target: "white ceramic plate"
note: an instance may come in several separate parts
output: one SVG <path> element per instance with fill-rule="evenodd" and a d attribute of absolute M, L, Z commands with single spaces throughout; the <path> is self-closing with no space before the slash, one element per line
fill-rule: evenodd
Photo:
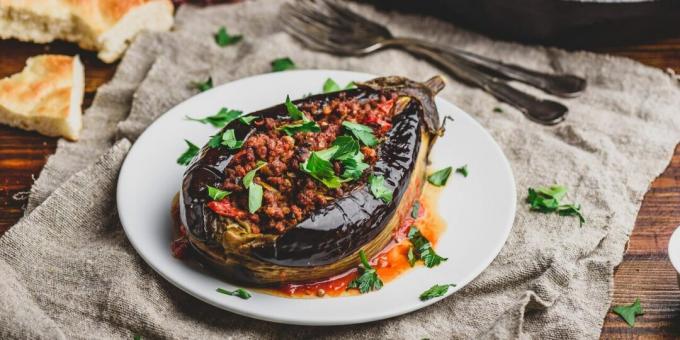
<path fill-rule="evenodd" d="M 453 174 L 442 194 L 438 208 L 448 225 L 437 246 L 437 252 L 450 259 L 436 268 L 417 267 L 389 283 L 381 290 L 358 296 L 317 299 L 291 299 L 254 292 L 252 299 L 244 300 L 217 293 L 216 288 L 234 289 L 233 285 L 220 280 L 206 271 L 188 265 L 172 256 L 169 247 L 172 240 L 170 209 L 171 199 L 179 189 L 185 167 L 178 165 L 175 160 L 186 148 L 184 138 L 202 146 L 217 129 L 210 126 L 186 120 L 185 115 L 202 116 L 216 113 L 222 106 L 249 112 L 282 103 L 287 95 L 297 99 L 310 92 L 319 93 L 326 78 L 331 77 L 340 84 L 373 78 L 370 74 L 343 71 L 307 70 L 265 74 L 235 81 L 194 96 L 170 110 L 155 121 L 139 138 L 131 149 L 121 169 L 117 191 L 118 211 L 127 236 L 136 250 L 149 265 L 171 283 L 201 300 L 226 310 L 250 317 L 282 323 L 309 325 L 335 325 L 359 323 L 383 319 L 407 313 L 432 304 L 442 298 L 421 302 L 418 296 L 434 284 L 455 283 L 457 287 L 450 289 L 448 295 L 463 287 L 485 269 L 500 251 L 511 229 L 515 213 L 516 197 L 514 178 L 507 159 L 490 135 L 472 118 L 454 105 L 440 98 L 436 102 L 441 116 L 451 115 L 456 121 L 448 125 L 446 134 L 436 144 L 432 152 L 434 168 L 468 165 L 470 173 L 468 178 Z"/>
<path fill-rule="evenodd" d="M 668 251 L 668 255 L 671 262 L 674 267 L 678 273 L 678 282 L 680 285 L 680 226 L 678 226 L 674 232 L 669 240 Z"/>

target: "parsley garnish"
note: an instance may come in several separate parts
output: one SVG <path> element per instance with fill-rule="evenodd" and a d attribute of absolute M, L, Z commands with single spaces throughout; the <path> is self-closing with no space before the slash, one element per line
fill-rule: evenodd
<path fill-rule="evenodd" d="M 417 257 L 421 259 L 428 268 L 431 268 L 438 265 L 442 262 L 447 260 L 447 258 L 442 257 L 437 254 L 432 247 L 430 242 L 422 234 L 415 226 L 411 226 L 408 233 L 408 237 L 412 244 L 415 249 Z"/>
<path fill-rule="evenodd" d="M 503 111 L 500 107 L 495 107 L 493 110 L 493 112 L 500 113 L 504 112 Z"/>
<path fill-rule="evenodd" d="M 285 107 L 286 107 L 288 113 L 292 120 L 297 120 L 310 121 L 310 119 L 300 110 L 298 108 L 290 99 L 291 98 L 287 95 L 285 103 Z"/>
<path fill-rule="evenodd" d="M 277 128 L 277 130 L 283 131 L 285 133 L 290 136 L 300 132 L 320 132 L 321 130 L 317 123 L 313 121 L 307 121 L 305 122 L 301 122 L 289 124 L 284 125 Z"/>
<path fill-rule="evenodd" d="M 207 144 L 208 146 L 212 148 L 216 148 L 220 146 L 222 142 L 222 133 L 220 132 L 218 132 L 210 138 Z"/>
<path fill-rule="evenodd" d="M 342 178 L 354 180 L 359 179 L 367 168 L 369 168 L 369 164 L 364 162 L 364 155 L 360 152 L 356 152 L 352 158 L 345 159 L 341 161 L 344 167 L 344 171 L 341 175 Z"/>
<path fill-rule="evenodd" d="M 213 86 L 212 78 L 210 77 L 204 82 L 195 82 L 194 85 L 200 92 L 203 92 L 208 90 L 212 88 Z"/>
<path fill-rule="evenodd" d="M 337 146 L 338 148 L 333 155 L 333 159 L 344 160 L 352 158 L 355 154 L 359 153 L 359 144 L 355 139 L 350 136 L 343 135 L 338 137 L 333 141 L 332 146 Z"/>
<path fill-rule="evenodd" d="M 229 35 L 225 27 L 223 26 L 222 26 L 215 35 L 215 42 L 221 47 L 223 47 L 235 44 L 243 39 L 242 35 Z"/>
<path fill-rule="evenodd" d="M 411 215 L 413 219 L 417 219 L 419 215 L 420 204 L 418 200 L 414 201 L 412 208 L 412 213 Z"/>
<path fill-rule="evenodd" d="M 548 187 L 529 188 L 526 202 L 530 204 L 530 209 L 537 212 L 548 213 L 554 212 L 562 216 L 578 216 L 581 225 L 586 222 L 582 214 L 580 206 L 576 204 L 561 204 L 560 200 L 566 196 L 567 191 L 564 186 L 555 185 Z"/>
<path fill-rule="evenodd" d="M 270 63 L 271 65 L 273 73 L 274 72 L 285 71 L 285 70 L 294 69 L 296 66 L 294 62 L 288 57 L 285 57 L 281 58 L 275 59 Z"/>
<path fill-rule="evenodd" d="M 200 149 L 199 148 L 199 147 L 187 140 L 185 140 L 186 144 L 188 145 L 188 149 L 177 159 L 177 163 L 181 165 L 188 165 L 194 158 L 198 153 Z"/>
<path fill-rule="evenodd" d="M 263 194 L 263 190 L 262 186 L 254 182 L 254 177 L 257 171 L 268 163 L 262 161 L 258 161 L 255 168 L 251 170 L 244 176 L 242 180 L 244 187 L 249 190 L 248 200 L 249 212 L 254 214 L 261 206 Z"/>
<path fill-rule="evenodd" d="M 459 173 L 465 177 L 468 177 L 469 172 L 468 171 L 468 166 L 467 164 L 463 166 L 456 169 L 455 172 L 458 173 Z"/>
<path fill-rule="evenodd" d="M 347 84 L 344 88 L 342 88 L 331 78 L 327 78 L 323 85 L 323 93 L 327 93 L 339 91 L 345 89 L 343 90 L 350 89 L 356 87 L 356 85 L 352 81 Z"/>
<path fill-rule="evenodd" d="M 139 335 L 134 335 L 133 340 L 142 340 L 142 337 Z"/>
<path fill-rule="evenodd" d="M 437 171 L 433 173 L 427 177 L 428 182 L 433 185 L 439 187 L 441 187 L 445 185 L 452 171 L 452 167 L 447 167 L 445 168 Z"/>
<path fill-rule="evenodd" d="M 206 186 L 208 190 L 208 195 L 212 200 L 219 201 L 223 199 L 231 193 L 232 192 L 222 190 L 211 186 Z"/>
<path fill-rule="evenodd" d="M 376 138 L 373 133 L 373 130 L 368 126 L 360 124 L 347 121 L 345 121 L 341 124 L 348 130 L 359 140 L 365 145 L 371 147 L 375 147 L 378 143 Z"/>
<path fill-rule="evenodd" d="M 630 327 L 633 327 L 635 323 L 635 317 L 639 315 L 643 315 L 644 313 L 638 297 L 633 304 L 627 305 L 616 306 L 612 308 L 612 311 L 622 317 Z"/>
<path fill-rule="evenodd" d="M 329 188 L 337 188 L 341 186 L 344 181 L 334 173 L 334 169 L 330 159 L 338 148 L 337 146 L 322 151 L 312 152 L 309 158 L 301 165 L 301 169 L 314 178 L 320 181 Z"/>
<path fill-rule="evenodd" d="M 225 108 L 221 108 L 215 115 L 209 116 L 202 118 L 194 118 L 187 116 L 186 118 L 193 121 L 197 121 L 206 124 L 210 124 L 217 128 L 221 128 L 240 117 L 244 112 L 237 110 L 233 110 Z"/>
<path fill-rule="evenodd" d="M 417 259 L 415 257 L 414 253 L 413 246 L 410 246 L 407 255 L 407 257 L 409 265 L 412 267 L 414 266 Z"/>
<path fill-rule="evenodd" d="M 239 121 L 246 125 L 250 125 L 250 123 L 254 120 L 258 118 L 257 116 L 253 116 L 247 115 L 245 116 L 241 116 L 239 119 Z"/>
<path fill-rule="evenodd" d="M 448 288 L 450 287 L 454 287 L 457 285 L 453 284 L 446 284 L 442 285 L 436 284 L 424 292 L 420 295 L 420 300 L 423 301 L 442 296 L 448 292 Z"/>
<path fill-rule="evenodd" d="M 244 143 L 244 141 L 240 141 L 236 139 L 234 129 L 228 129 L 224 133 L 223 132 L 221 145 L 223 145 L 229 148 L 230 149 L 238 149 L 242 147 Z"/>
<path fill-rule="evenodd" d="M 366 293 L 372 290 L 377 290 L 382 289 L 383 283 L 377 274 L 377 272 L 370 264 L 363 250 L 360 250 L 359 254 L 361 262 L 364 267 L 360 267 L 362 274 L 358 277 L 349 283 L 348 289 L 355 288 L 359 289 L 359 292 L 362 294 Z"/>
<path fill-rule="evenodd" d="M 371 175 L 369 178 L 369 183 L 370 189 L 373 195 L 377 198 L 382 200 L 386 203 L 390 203 L 393 198 L 393 191 L 386 186 L 384 177 L 382 176 Z"/>
<path fill-rule="evenodd" d="M 251 298 L 251 294 L 247 291 L 241 288 L 239 288 L 233 291 L 229 291 L 221 288 L 217 288 L 216 291 L 223 294 L 231 296 L 236 296 L 242 299 L 246 300 L 250 298 Z"/>

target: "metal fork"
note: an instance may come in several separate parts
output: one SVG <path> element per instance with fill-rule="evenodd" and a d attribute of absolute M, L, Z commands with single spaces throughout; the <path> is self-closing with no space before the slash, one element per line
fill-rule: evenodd
<path fill-rule="evenodd" d="M 408 38 L 394 38 L 386 27 L 364 18 L 334 1 L 299 1 L 283 5 L 281 12 L 281 18 L 286 30 L 304 44 L 313 49 L 341 55 L 364 55 L 389 47 L 397 47 L 432 60 L 466 82 L 484 89 L 499 99 L 516 107 L 532 120 L 544 124 L 555 124 L 563 120 L 568 110 L 564 105 L 553 101 L 537 99 L 508 85 L 506 79 L 515 79 L 543 89 L 548 92 L 572 96 L 585 88 L 585 81 L 577 77 L 566 75 L 550 75 L 524 69 L 518 66 L 502 64 L 481 56 L 458 50 L 454 50 L 427 42 Z"/>

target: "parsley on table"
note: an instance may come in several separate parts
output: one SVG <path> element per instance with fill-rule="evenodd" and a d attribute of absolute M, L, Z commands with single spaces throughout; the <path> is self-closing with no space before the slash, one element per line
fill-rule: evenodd
<path fill-rule="evenodd" d="M 186 118 L 190 120 L 200 122 L 204 124 L 210 124 L 217 128 L 221 128 L 225 126 L 231 122 L 239 118 L 243 113 L 242 111 L 238 110 L 233 110 L 225 108 L 221 108 L 215 115 L 209 116 L 202 118 L 194 118 L 187 116 Z"/>
<path fill-rule="evenodd" d="M 215 42 L 221 47 L 225 47 L 226 46 L 235 44 L 242 40 L 243 36 L 241 35 L 230 35 L 227 31 L 227 29 L 223 26 L 221 26 L 215 35 L 214 38 L 215 38 Z"/>
<path fill-rule="evenodd" d="M 389 189 L 385 184 L 385 180 L 383 176 L 370 175 L 369 179 L 369 183 L 370 189 L 373 195 L 377 198 L 382 200 L 386 203 L 390 203 L 393 198 L 393 190 Z"/>
<path fill-rule="evenodd" d="M 504 112 L 503 111 L 500 107 L 495 107 L 493 110 L 493 112 L 500 113 Z"/>
<path fill-rule="evenodd" d="M 616 306 L 612 308 L 612 311 L 622 317 L 630 327 L 633 327 L 635 323 L 635 317 L 639 315 L 643 315 L 644 313 L 638 297 L 633 304 Z"/>
<path fill-rule="evenodd" d="M 457 285 L 453 284 L 446 284 L 442 285 L 436 284 L 424 292 L 419 297 L 421 301 L 425 301 L 434 298 L 442 296 L 448 292 L 449 287 L 454 287 Z"/>
<path fill-rule="evenodd" d="M 142 337 L 139 335 L 134 335 L 133 340 L 142 340 Z"/>
<path fill-rule="evenodd" d="M 419 201 L 415 200 L 412 207 L 412 211 L 411 215 L 413 219 L 417 219 L 419 215 L 420 205 Z"/>
<path fill-rule="evenodd" d="M 255 168 L 251 170 L 244 176 L 242 180 L 244 187 L 249 190 L 248 200 L 249 212 L 254 213 L 261 207 L 263 195 L 263 190 L 262 186 L 254 182 L 254 177 L 257 171 L 268 163 L 262 161 L 258 161 Z"/>
<path fill-rule="evenodd" d="M 374 134 L 372 129 L 368 126 L 348 121 L 344 121 L 341 125 L 348 130 L 360 141 L 365 145 L 371 147 L 375 147 L 378 143 L 378 142 Z"/>
<path fill-rule="evenodd" d="M 433 185 L 439 187 L 446 185 L 446 183 L 452 171 L 452 167 L 448 167 L 444 168 L 437 171 L 433 173 L 427 177 L 428 182 Z"/>
<path fill-rule="evenodd" d="M 376 270 L 370 264 L 363 250 L 360 250 L 359 254 L 362 265 L 361 269 L 361 275 L 349 283 L 348 289 L 357 288 L 361 294 L 367 293 L 372 290 L 378 290 L 382 288 L 383 284 L 382 280 L 379 277 Z"/>
<path fill-rule="evenodd" d="M 229 291 L 221 288 L 217 288 L 216 291 L 223 294 L 231 296 L 236 296 L 242 299 L 246 300 L 252 297 L 251 294 L 247 291 L 241 288 L 239 288 L 233 291 Z"/>
<path fill-rule="evenodd" d="M 564 186 L 556 185 L 547 187 L 529 188 L 526 201 L 530 206 L 530 210 L 545 213 L 554 212 L 562 216 L 578 216 L 581 225 L 586 222 L 584 216 L 582 215 L 580 206 L 576 204 L 563 204 L 560 202 L 566 195 L 567 191 Z"/>
<path fill-rule="evenodd" d="M 200 92 L 203 92 L 208 90 L 212 88 L 213 86 L 212 78 L 210 77 L 204 82 L 195 82 L 194 85 Z"/>
<path fill-rule="evenodd" d="M 177 159 L 177 163 L 181 165 L 188 165 L 194 158 L 198 153 L 200 149 L 199 148 L 199 147 L 187 140 L 185 140 L 186 144 L 188 145 L 188 149 Z"/>
<path fill-rule="evenodd" d="M 271 67 L 273 72 L 276 72 L 288 70 L 296 68 L 296 66 L 294 62 L 288 57 L 284 57 L 282 58 L 278 58 L 271 61 Z"/>
<path fill-rule="evenodd" d="M 465 177 L 468 177 L 469 172 L 468 171 L 468 166 L 467 164 L 463 166 L 456 169 L 455 172 L 458 173 L 459 173 Z"/>
<path fill-rule="evenodd" d="M 210 186 L 206 186 L 208 190 L 208 195 L 212 200 L 219 201 L 223 199 L 231 193 L 232 192 L 222 190 L 215 187 Z"/>
<path fill-rule="evenodd" d="M 415 249 L 416 254 L 419 259 L 423 260 L 426 267 L 431 268 L 438 265 L 442 262 L 447 260 L 447 258 L 442 257 L 436 253 L 428 239 L 424 237 L 420 231 L 415 226 L 411 226 L 408 233 L 408 237 L 412 244 Z"/>

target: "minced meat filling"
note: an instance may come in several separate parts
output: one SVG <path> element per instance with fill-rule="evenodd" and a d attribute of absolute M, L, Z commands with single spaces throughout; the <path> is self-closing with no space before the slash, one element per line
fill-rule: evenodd
<path fill-rule="evenodd" d="M 345 121 L 363 124 L 373 128 L 373 134 L 380 140 L 390 129 L 396 95 L 373 95 L 359 99 L 341 94 L 330 100 L 310 100 L 297 107 L 317 123 L 321 132 L 300 132 L 290 136 L 277 129 L 291 121 L 266 118 L 256 120 L 252 122 L 258 129 L 245 142 L 243 146 L 234 156 L 229 166 L 225 171 L 225 180 L 222 188 L 233 193 L 218 203 L 222 206 L 212 209 L 218 213 L 251 222 L 253 232 L 280 233 L 300 222 L 315 210 L 326 205 L 353 188 L 361 181 L 365 181 L 367 170 L 359 181 L 349 181 L 334 189 L 329 188 L 300 169 L 301 164 L 309 158 L 311 152 L 329 148 L 338 136 L 346 134 L 341 124 Z M 243 186 L 242 179 L 246 173 L 256 167 L 258 160 L 268 163 L 257 172 L 254 182 L 265 188 L 261 208 L 252 214 L 248 212 L 248 190 Z M 360 151 L 364 156 L 364 162 L 372 166 L 377 158 L 376 150 L 367 146 L 361 146 Z M 332 162 L 336 173 L 342 173 L 343 165 L 337 161 Z M 228 209 L 228 213 L 222 213 L 217 209 Z"/>

